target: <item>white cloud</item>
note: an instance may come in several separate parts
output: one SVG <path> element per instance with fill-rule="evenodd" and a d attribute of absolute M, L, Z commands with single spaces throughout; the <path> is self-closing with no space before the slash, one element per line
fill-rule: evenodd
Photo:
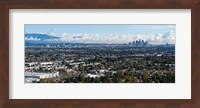
<path fill-rule="evenodd" d="M 54 36 L 58 36 L 58 34 L 51 32 L 47 35 Z"/>
<path fill-rule="evenodd" d="M 176 36 L 174 32 L 172 31 L 171 31 L 167 32 L 167 33 L 163 35 L 163 42 L 168 43 L 175 43 L 175 40 Z"/>
<path fill-rule="evenodd" d="M 141 39 L 142 40 L 147 41 L 152 44 L 163 44 L 167 43 L 174 44 L 175 42 L 175 33 L 173 31 L 169 31 L 169 32 L 164 34 L 164 35 L 159 33 L 154 35 L 150 35 L 136 34 L 90 34 L 76 33 L 70 34 L 68 33 L 64 33 L 60 35 L 60 41 L 68 42 L 85 43 L 107 43 L 111 44 L 116 43 L 125 43 L 132 42 L 132 41 Z M 78 37 L 76 36 L 80 36 L 80 38 L 75 38 L 73 37 Z M 55 41 L 59 41 L 58 39 Z"/>
<path fill-rule="evenodd" d="M 95 34 L 77 33 L 68 33 L 56 34 L 52 32 L 47 35 L 49 35 L 58 37 L 60 38 L 54 39 L 45 39 L 45 41 L 58 41 L 67 42 L 84 43 L 106 43 L 110 44 L 117 43 L 123 44 L 124 43 L 128 43 L 137 40 L 141 39 L 142 40 L 147 41 L 152 44 L 163 44 L 167 43 L 171 44 L 175 44 L 176 37 L 176 33 L 175 35 L 174 31 L 170 31 L 164 34 L 158 33 L 154 35 L 150 35 L 136 34 L 129 34 L 131 33 L 125 34 L 104 34 L 106 33 L 99 34 Z M 40 39 L 36 37 L 34 39 L 31 35 L 31 37 L 25 37 L 25 40 L 32 40 L 39 41 Z M 44 33 L 42 34 L 46 34 L 48 33 Z"/>
<path fill-rule="evenodd" d="M 35 38 L 31 36 L 29 37 L 25 37 L 25 40 L 34 41 L 39 41 L 41 39 L 36 37 Z"/>
<path fill-rule="evenodd" d="M 57 36 L 59 35 L 55 33 L 56 29 L 57 28 L 53 28 L 49 31 L 50 32 L 46 34 L 53 36 Z"/>

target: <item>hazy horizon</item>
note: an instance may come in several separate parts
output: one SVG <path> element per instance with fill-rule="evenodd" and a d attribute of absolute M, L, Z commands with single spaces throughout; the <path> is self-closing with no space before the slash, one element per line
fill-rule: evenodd
<path fill-rule="evenodd" d="M 137 40 L 142 40 L 147 41 L 151 44 L 163 44 L 167 43 L 171 44 L 175 44 L 176 32 L 176 25 L 172 24 L 155 24 L 139 25 L 131 24 L 133 25 L 127 24 L 26 24 L 25 27 L 25 40 L 28 41 L 40 41 L 41 39 L 40 37 L 34 36 L 26 36 L 26 34 L 30 34 L 35 33 L 40 34 L 44 34 L 55 37 L 57 38 L 49 39 L 44 39 L 45 41 L 54 42 L 62 42 L 81 43 L 95 43 L 116 44 L 121 44 L 131 42 Z"/>

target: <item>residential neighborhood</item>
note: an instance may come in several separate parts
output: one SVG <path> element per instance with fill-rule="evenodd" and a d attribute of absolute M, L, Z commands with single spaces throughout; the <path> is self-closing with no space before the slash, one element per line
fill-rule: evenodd
<path fill-rule="evenodd" d="M 26 81 L 31 82 L 44 83 L 42 82 L 67 83 L 175 83 L 175 46 L 167 44 L 163 45 L 151 45 L 145 42 L 144 46 L 138 41 L 140 45 L 134 44 L 115 44 L 111 45 L 105 44 L 57 44 L 27 45 L 26 50 L 25 75 Z M 51 76 L 49 77 L 41 77 L 41 75 L 46 76 Z M 57 75 L 53 75 L 54 72 Z"/>

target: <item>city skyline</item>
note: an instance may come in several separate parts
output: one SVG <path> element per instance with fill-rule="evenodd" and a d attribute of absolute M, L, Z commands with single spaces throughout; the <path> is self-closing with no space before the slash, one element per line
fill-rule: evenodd
<path fill-rule="evenodd" d="M 176 32 L 176 25 L 172 24 L 154 24 L 148 25 L 150 24 L 144 25 L 140 25 L 120 24 L 64 24 L 47 24 L 26 24 L 25 26 L 25 36 L 27 35 L 26 34 L 46 34 L 50 36 L 57 37 L 56 39 L 46 39 L 46 41 L 52 41 L 57 42 L 55 41 L 64 42 L 85 43 L 102 43 L 113 44 L 120 43 L 118 44 L 128 43 L 128 42 L 141 39 L 142 40 L 147 41 L 152 44 L 163 44 L 167 43 L 171 44 L 175 44 Z M 31 41 L 38 41 L 41 39 L 40 38 L 33 36 L 32 37 L 29 35 L 29 36 L 24 38 L 26 39 L 24 40 Z"/>
<path fill-rule="evenodd" d="M 171 24 L 165 25 L 145 25 L 111 24 L 91 24 L 49 25 L 25 25 L 25 64 L 24 73 L 25 83 L 175 83 L 175 53 L 176 25 Z"/>

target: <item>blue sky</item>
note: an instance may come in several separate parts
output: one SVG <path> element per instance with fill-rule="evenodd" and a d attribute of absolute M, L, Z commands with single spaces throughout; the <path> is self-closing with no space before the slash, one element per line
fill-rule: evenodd
<path fill-rule="evenodd" d="M 61 24 L 63 25 L 59 24 L 26 24 L 25 27 L 25 33 L 49 33 L 50 31 L 56 33 L 56 34 L 69 33 L 78 33 L 97 34 L 103 34 L 101 33 L 110 34 L 124 34 L 129 33 L 134 34 L 153 35 L 159 33 L 165 33 L 171 31 L 171 30 L 175 32 L 175 25 L 171 24 L 161 25 L 154 25 L 156 24 L 150 25 L 142 25 L 118 24 Z"/>
<path fill-rule="evenodd" d="M 38 33 L 47 34 L 53 36 L 60 37 L 59 40 L 48 40 L 51 41 L 59 41 L 70 42 L 91 43 L 127 43 L 132 41 L 141 39 L 153 44 L 163 44 L 168 43 L 175 44 L 176 34 L 176 25 L 172 24 L 151 24 L 145 25 L 125 24 L 26 24 L 25 27 L 25 33 Z M 31 38 L 26 38 L 26 40 L 40 40 L 40 39 L 29 37 Z M 81 38 L 76 38 L 76 36 L 81 36 Z"/>

